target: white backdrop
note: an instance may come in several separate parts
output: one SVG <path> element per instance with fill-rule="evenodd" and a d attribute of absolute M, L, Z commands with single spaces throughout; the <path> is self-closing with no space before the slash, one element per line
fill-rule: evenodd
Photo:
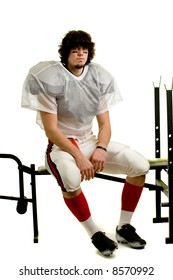
<path fill-rule="evenodd" d="M 0 139 L 1 153 L 11 153 L 17 155 L 25 165 L 33 163 L 41 166 L 44 162 L 44 153 L 47 141 L 43 131 L 35 124 L 35 113 L 20 108 L 22 84 L 30 67 L 37 62 L 44 60 L 58 60 L 58 45 L 65 34 L 71 29 L 81 29 L 90 33 L 96 45 L 96 55 L 94 61 L 104 66 L 115 76 L 125 101 L 119 105 L 111 112 L 113 135 L 111 139 L 129 144 L 148 158 L 154 157 L 154 122 L 153 81 L 158 87 L 160 76 L 162 76 L 161 90 L 163 102 L 162 111 L 163 120 L 162 129 L 162 156 L 166 156 L 165 92 L 164 84 L 171 89 L 172 69 L 173 62 L 172 55 L 173 46 L 172 33 L 173 20 L 172 11 L 172 1 L 166 0 L 129 0 L 109 0 L 105 1 L 93 0 L 84 1 L 74 0 L 65 0 L 61 1 L 55 0 L 7 0 L 0 3 L 0 27 L 1 31 L 0 56 L 1 100 L 0 105 L 1 135 Z M 4 160 L 0 160 L 0 167 L 2 171 L 1 180 L 3 184 L 2 189 L 10 193 L 14 181 L 12 167 Z M 3 212 L 5 202 L 1 202 Z M 8 188 L 5 187 L 9 179 Z M 9 210 L 12 204 L 8 203 Z"/>

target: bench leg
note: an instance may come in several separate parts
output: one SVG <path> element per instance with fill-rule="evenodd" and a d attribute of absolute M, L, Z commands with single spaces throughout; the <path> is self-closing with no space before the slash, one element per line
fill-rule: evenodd
<path fill-rule="evenodd" d="M 36 184 L 35 169 L 35 165 L 33 164 L 31 164 L 31 185 L 32 197 L 32 201 L 33 217 L 33 222 L 34 238 L 34 243 L 38 243 L 38 239 L 39 235 L 38 230 L 38 223 L 37 212 L 37 208 L 36 191 Z"/>
<path fill-rule="evenodd" d="M 156 216 L 157 217 L 153 218 L 153 223 L 159 223 L 168 222 L 168 218 L 166 217 L 162 217 L 161 214 L 161 190 L 155 190 L 155 200 L 156 206 L 155 204 L 156 208 Z"/>

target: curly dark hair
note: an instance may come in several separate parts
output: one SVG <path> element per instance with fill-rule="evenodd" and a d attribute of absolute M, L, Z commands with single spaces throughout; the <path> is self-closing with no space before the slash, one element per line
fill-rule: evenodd
<path fill-rule="evenodd" d="M 59 49 L 58 51 L 60 55 L 60 59 L 62 63 L 66 65 L 71 49 L 75 48 L 81 46 L 79 47 L 87 48 L 88 50 L 88 59 L 86 63 L 87 64 L 91 62 L 95 55 L 95 44 L 92 40 L 91 36 L 87 32 L 80 30 L 71 30 L 73 31 L 69 31 L 62 40 L 61 44 L 59 45 Z"/>

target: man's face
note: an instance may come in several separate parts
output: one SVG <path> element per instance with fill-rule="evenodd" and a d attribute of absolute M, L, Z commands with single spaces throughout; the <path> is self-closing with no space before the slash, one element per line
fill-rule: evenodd
<path fill-rule="evenodd" d="M 84 67 L 87 61 L 88 57 L 88 49 L 82 47 L 79 47 L 72 49 L 70 52 L 68 59 L 68 65 L 66 65 L 70 68 L 80 69 Z"/>

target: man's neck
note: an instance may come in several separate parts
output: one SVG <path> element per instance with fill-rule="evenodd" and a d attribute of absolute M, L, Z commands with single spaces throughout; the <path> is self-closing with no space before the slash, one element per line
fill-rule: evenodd
<path fill-rule="evenodd" d="M 84 66 L 79 68 L 74 66 L 74 67 L 67 66 L 67 69 L 74 75 L 78 77 L 82 74 L 84 70 Z"/>

